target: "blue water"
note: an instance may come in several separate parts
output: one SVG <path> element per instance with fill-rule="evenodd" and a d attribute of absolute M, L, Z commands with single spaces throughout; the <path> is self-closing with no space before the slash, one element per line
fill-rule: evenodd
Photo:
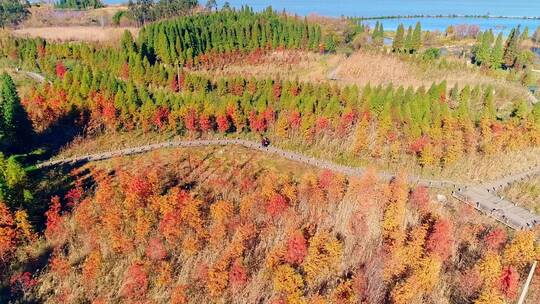
<path fill-rule="evenodd" d="M 540 1 L 534 0 L 335 0 L 333 1 L 323 0 L 228 0 L 230 4 L 237 7 L 246 4 L 258 10 L 263 9 L 270 5 L 275 9 L 279 10 L 286 9 L 287 11 L 302 15 L 307 15 L 311 13 L 337 17 L 342 15 L 349 16 L 372 16 L 407 15 L 436 15 L 440 14 L 445 15 L 455 14 L 460 15 L 482 15 L 489 14 L 495 16 L 540 16 Z M 218 4 L 222 5 L 226 0 L 218 0 Z M 202 0 L 201 3 L 206 3 Z"/>
<path fill-rule="evenodd" d="M 276 10 L 280 11 L 284 9 L 291 13 L 303 16 L 314 14 L 336 17 L 342 16 L 371 17 L 377 16 L 406 15 L 476 15 L 534 17 L 540 17 L 540 0 L 337 0 L 331 1 L 323 0 L 227 0 L 232 6 L 237 7 L 248 5 L 257 10 L 262 10 L 270 5 Z M 402 20 L 388 19 L 382 20 L 386 30 L 395 30 L 400 23 L 404 23 L 406 26 L 413 25 L 419 20 L 422 24 L 423 29 L 433 31 L 437 30 L 443 31 L 450 25 L 457 25 L 461 24 L 478 25 L 483 30 L 490 29 L 507 34 L 511 28 L 521 24 L 522 28 L 528 25 L 531 35 L 540 24 L 540 20 L 507 19 L 495 18 L 414 18 Z M 127 2 L 124 0 L 104 0 L 108 3 Z M 217 0 L 220 8 L 226 0 Z M 205 4 L 207 0 L 199 0 L 200 4 Z M 374 24 L 374 20 L 367 23 Z"/>

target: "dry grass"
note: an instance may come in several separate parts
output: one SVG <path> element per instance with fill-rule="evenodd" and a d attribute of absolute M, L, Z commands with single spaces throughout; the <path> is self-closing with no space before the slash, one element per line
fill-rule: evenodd
<path fill-rule="evenodd" d="M 457 84 L 460 88 L 466 85 L 474 86 L 478 85 L 483 86 L 492 85 L 495 89 L 497 106 L 504 110 L 515 100 L 527 99 L 527 92 L 526 88 L 517 83 L 505 79 L 506 73 L 501 71 L 488 74 L 475 66 L 467 65 L 464 61 L 451 57 L 445 57 L 446 63 L 421 63 L 417 60 L 379 52 L 359 51 L 348 57 L 341 54 L 327 55 L 298 51 L 281 51 L 266 54 L 261 62 L 253 64 L 246 62 L 231 64 L 221 69 L 203 70 L 197 72 L 209 76 L 235 76 L 265 78 L 297 79 L 301 81 L 324 82 L 329 80 L 330 74 L 334 71 L 338 79 L 337 83 L 344 85 L 386 85 L 391 83 L 396 86 L 429 87 L 434 82 L 440 82 L 446 79 L 449 89 Z"/>
<path fill-rule="evenodd" d="M 507 198 L 511 201 L 526 208 L 531 210 L 536 213 L 540 213 L 540 177 L 532 177 L 526 181 L 520 182 L 515 183 L 508 187 L 503 190 L 500 194 Z"/>
<path fill-rule="evenodd" d="M 417 87 L 421 86 L 428 87 L 434 82 L 447 81 L 449 87 L 456 85 L 462 87 L 466 85 L 474 86 L 478 85 L 483 86 L 491 85 L 496 89 L 498 106 L 504 106 L 506 102 L 516 98 L 526 99 L 527 89 L 517 83 L 504 80 L 505 73 L 493 73 L 489 75 L 474 66 L 468 65 L 461 60 L 450 57 L 445 57 L 447 63 L 444 67 L 433 63 L 421 63 L 411 60 L 407 60 L 391 54 L 375 53 L 360 51 L 354 54 L 341 63 L 337 75 L 343 83 L 365 85 L 369 83 L 373 85 L 388 84 Z"/>
<path fill-rule="evenodd" d="M 23 37 L 40 37 L 48 40 L 61 41 L 78 41 L 101 42 L 109 42 L 118 41 L 125 30 L 129 30 L 135 37 L 138 33 L 139 28 L 129 27 L 109 27 L 87 26 L 57 26 L 53 27 L 23 28 L 14 31 L 14 34 Z"/>
<path fill-rule="evenodd" d="M 112 16 L 117 12 L 121 10 L 127 10 L 127 6 L 108 6 L 103 8 L 79 11 L 73 10 L 57 10 L 48 5 L 43 5 L 43 6 L 31 8 L 31 17 L 24 22 L 23 27 L 39 27 L 62 26 L 112 26 Z"/>
<path fill-rule="evenodd" d="M 346 58 L 342 55 L 322 55 L 310 52 L 296 51 L 275 51 L 264 56 L 259 63 L 240 62 L 228 65 L 222 69 L 204 70 L 197 72 L 209 76 L 235 76 L 240 75 L 243 77 L 292 79 L 298 79 L 301 81 L 322 82 L 328 80 L 328 74 Z"/>

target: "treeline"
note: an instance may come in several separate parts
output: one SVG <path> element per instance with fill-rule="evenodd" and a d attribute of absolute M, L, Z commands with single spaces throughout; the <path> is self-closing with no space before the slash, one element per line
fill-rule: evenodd
<path fill-rule="evenodd" d="M 3 28 L 7 26 L 15 26 L 19 24 L 23 21 L 30 15 L 29 6 L 30 6 L 27 1 L 13 0 L 2 0 L 0 3 L 0 28 Z"/>
<path fill-rule="evenodd" d="M 223 11 L 211 14 L 200 14 L 193 16 L 154 23 L 144 28 L 139 35 L 140 52 L 145 52 L 148 58 L 154 56 L 162 62 L 168 64 L 185 63 L 198 55 L 212 51 L 225 52 L 248 49 L 253 50 L 259 48 L 275 48 L 279 47 L 314 50 L 318 50 L 321 42 L 321 30 L 319 26 L 312 25 L 295 17 L 282 16 L 274 12 L 270 8 L 261 13 L 254 13 L 252 9 L 245 7 L 238 11 Z"/>
<path fill-rule="evenodd" d="M 393 41 L 392 48 L 393 52 L 404 53 L 408 53 L 410 54 L 418 52 L 422 46 L 422 31 L 420 22 L 417 22 L 414 29 L 410 25 L 405 35 L 404 25 L 400 24 L 396 30 L 396 34 Z"/>
<path fill-rule="evenodd" d="M 325 143 L 330 137 L 336 141 L 349 143 L 351 157 L 397 160 L 407 155 L 413 156 L 420 165 L 432 167 L 448 166 L 468 154 L 491 154 L 501 151 L 510 151 L 539 145 L 540 105 L 532 109 L 524 102 L 515 104 L 511 116 L 498 114 L 493 102 L 493 89 L 488 87 L 448 88 L 444 82 L 427 89 L 384 87 L 339 87 L 328 84 L 318 84 L 289 81 L 232 78 L 212 80 L 184 72 L 171 65 L 153 64 L 131 49 L 137 47 L 127 35 L 119 49 L 100 49 L 84 44 L 46 44 L 40 40 L 15 39 L 5 41 L 2 49 L 7 56 L 21 61 L 23 65 L 34 64 L 49 77 L 53 84 L 46 84 L 24 97 L 24 103 L 36 128 L 42 130 L 73 111 L 83 114 L 89 126 L 87 130 L 160 130 L 193 136 L 215 133 L 267 133 L 283 140 L 292 140 L 300 144 Z"/>
<path fill-rule="evenodd" d="M 100 8 L 105 6 L 101 0 L 57 0 L 54 5 L 56 8 L 67 9 L 95 9 Z"/>
<path fill-rule="evenodd" d="M 128 5 L 128 16 L 135 20 L 141 27 L 148 22 L 159 20 L 165 18 L 170 18 L 176 16 L 182 16 L 191 12 L 198 4 L 198 0 L 134 0 L 129 0 Z"/>
<path fill-rule="evenodd" d="M 428 90 L 422 89 L 383 87 L 366 87 L 361 90 L 356 87 L 339 88 L 328 84 L 318 84 L 284 81 L 231 78 L 214 81 L 200 76 L 182 73 L 179 79 L 174 71 L 165 71 L 160 79 L 156 78 L 149 89 L 130 80 L 126 82 L 88 67 L 79 66 L 58 76 L 52 85 L 47 84 L 25 97 L 24 102 L 36 127 L 47 126 L 75 109 L 86 115 L 89 131 L 122 130 L 127 131 L 135 129 L 165 131 L 194 136 L 216 133 L 226 134 L 267 133 L 274 137 L 308 143 L 323 141 L 327 138 L 351 143 L 348 153 L 360 158 L 379 158 L 395 160 L 407 154 L 414 156 L 420 165 L 430 167 L 449 166 L 467 154 L 491 154 L 498 151 L 510 151 L 539 145 L 540 106 L 531 111 L 524 103 L 518 104 L 511 118 L 498 117 L 494 106 L 491 88 L 469 87 L 448 89 L 444 83 L 434 85 Z M 478 114 L 472 110 L 472 104 L 484 103 L 484 109 Z"/>
<path fill-rule="evenodd" d="M 497 69 L 504 68 L 508 69 L 515 68 L 520 69 L 525 67 L 533 61 L 535 55 L 529 50 L 521 48 L 521 42 L 529 38 L 528 27 L 522 33 L 519 27 L 512 29 L 505 42 L 501 32 L 496 38 L 491 30 L 486 31 L 478 35 L 476 44 L 473 51 L 473 59 L 476 64 L 493 69 Z"/>

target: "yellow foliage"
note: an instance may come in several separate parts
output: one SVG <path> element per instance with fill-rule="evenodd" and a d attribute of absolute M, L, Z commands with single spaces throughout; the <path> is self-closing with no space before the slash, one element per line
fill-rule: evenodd
<path fill-rule="evenodd" d="M 518 267 L 524 267 L 530 263 L 535 259 L 536 252 L 535 251 L 535 240 L 534 233 L 530 231 L 521 231 L 517 232 L 514 238 L 511 243 L 507 245 L 504 251 L 503 256 L 503 260 L 505 264 L 514 265 Z"/>
<path fill-rule="evenodd" d="M 160 264 L 156 281 L 155 282 L 157 286 L 161 287 L 165 287 L 170 286 L 170 285 L 172 281 L 172 267 L 170 263 L 165 261 Z"/>
<path fill-rule="evenodd" d="M 146 239 L 152 227 L 152 219 L 149 215 L 149 213 L 145 212 L 145 209 L 139 208 L 136 212 L 135 232 L 136 238 L 137 241 L 142 242 Z"/>
<path fill-rule="evenodd" d="M 355 155 L 360 156 L 366 154 L 367 154 L 368 144 L 369 126 L 369 122 L 367 118 L 363 118 L 358 124 L 355 131 L 354 136 L 354 141 L 353 148 Z"/>
<path fill-rule="evenodd" d="M 499 290 L 496 288 L 492 287 L 488 287 L 483 289 L 480 295 L 476 301 L 475 300 L 474 304 L 503 304 L 506 302 L 504 302 Z"/>
<path fill-rule="evenodd" d="M 25 210 L 19 210 L 15 212 L 14 219 L 17 230 L 19 230 L 27 241 L 32 241 L 36 239 L 36 236 L 31 225 L 28 220 L 28 216 Z"/>
<path fill-rule="evenodd" d="M 283 260 L 284 260 L 285 250 L 283 247 L 275 247 L 267 254 L 266 258 L 265 267 L 269 269 L 273 269 L 278 266 L 282 264 Z"/>
<path fill-rule="evenodd" d="M 419 264 L 419 268 L 414 271 L 414 275 L 418 281 L 423 291 L 429 292 L 433 290 L 437 284 L 442 264 L 440 260 L 436 258 L 429 257 L 421 260 Z"/>
<path fill-rule="evenodd" d="M 382 222 L 383 236 L 389 244 L 393 245 L 401 242 L 403 235 L 400 231 L 402 230 L 405 218 L 405 210 L 408 193 L 408 189 L 406 183 L 406 177 L 402 174 L 400 174 L 391 185 L 389 201 L 384 211 L 383 221 Z"/>
<path fill-rule="evenodd" d="M 225 221 L 226 220 L 231 218 L 233 214 L 233 207 L 232 203 L 224 201 L 219 201 L 214 204 L 210 206 L 210 212 L 212 220 L 216 223 L 221 223 Z"/>
<path fill-rule="evenodd" d="M 294 270 L 290 265 L 282 265 L 277 267 L 274 273 L 273 278 L 273 284 L 275 292 L 281 293 L 287 296 L 287 298 L 291 297 L 298 297 L 302 295 L 302 291 L 304 286 L 304 283 L 301 275 Z"/>
<path fill-rule="evenodd" d="M 292 206 L 296 205 L 297 201 L 297 191 L 296 186 L 291 184 L 292 183 L 288 182 L 284 184 L 282 190 L 281 190 L 283 194 L 287 199 L 290 203 Z"/>
<path fill-rule="evenodd" d="M 244 197 L 243 197 L 239 205 L 240 211 L 239 209 L 240 214 L 239 212 L 241 218 L 244 219 L 250 218 L 253 212 L 255 204 L 255 200 L 252 195 L 248 195 Z"/>
<path fill-rule="evenodd" d="M 407 243 L 405 251 L 406 257 L 404 260 L 407 266 L 411 265 L 413 267 L 420 262 L 424 252 L 424 246 L 427 234 L 428 228 L 426 225 L 420 225 L 415 227 L 414 227 L 410 234 L 411 234 L 410 238 L 411 240 Z"/>
<path fill-rule="evenodd" d="M 228 264 L 226 260 L 222 260 L 213 267 L 208 270 L 207 285 L 209 292 L 212 297 L 219 297 L 223 292 L 227 286 L 228 282 L 228 273 L 226 267 Z"/>
<path fill-rule="evenodd" d="M 490 251 L 483 258 L 478 265 L 479 272 L 482 279 L 485 285 L 486 286 L 491 287 L 495 286 L 497 282 L 500 277 L 502 269 L 501 258 L 496 252 Z"/>
<path fill-rule="evenodd" d="M 388 282 L 405 271 L 406 267 L 406 261 L 405 261 L 407 254 L 404 246 L 397 246 L 392 249 L 388 254 L 390 255 L 386 261 L 384 265 L 383 278 L 386 282 Z"/>
<path fill-rule="evenodd" d="M 308 299 L 307 303 L 310 304 L 325 304 L 327 303 L 326 299 L 322 296 L 318 294 Z"/>
<path fill-rule="evenodd" d="M 441 262 L 437 259 L 428 257 L 423 259 L 417 263 L 418 267 L 414 269 L 411 275 L 393 289 L 391 295 L 393 303 L 400 304 L 407 304 L 415 301 L 419 299 L 425 294 L 431 292 L 437 284 L 441 267 Z"/>
<path fill-rule="evenodd" d="M 188 255 L 194 255 L 198 252 L 199 248 L 199 243 L 197 239 L 191 236 L 189 236 L 185 238 L 182 243 L 182 248 L 184 252 Z"/>
<path fill-rule="evenodd" d="M 335 271 L 341 261 L 343 250 L 341 242 L 327 232 L 320 232 L 312 237 L 309 241 L 308 253 L 302 265 L 304 270 L 306 273 L 306 281 L 312 286 L 319 278 L 327 276 L 330 272 Z"/>
<path fill-rule="evenodd" d="M 346 280 L 348 281 L 343 282 L 337 286 L 331 295 L 331 303 L 338 304 L 352 304 L 357 303 L 357 296 L 354 291 L 351 280 Z"/>

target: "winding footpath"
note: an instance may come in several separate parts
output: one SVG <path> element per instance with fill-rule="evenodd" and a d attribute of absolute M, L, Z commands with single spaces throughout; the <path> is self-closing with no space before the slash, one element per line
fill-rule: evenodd
<path fill-rule="evenodd" d="M 483 213 L 516 230 L 529 229 L 540 224 L 540 217 L 532 212 L 498 196 L 497 191 L 514 182 L 522 180 L 534 175 L 540 175 L 540 167 L 531 167 L 527 172 L 506 176 L 496 181 L 477 186 L 469 186 L 446 180 L 434 179 L 428 179 L 416 176 L 408 176 L 408 182 L 413 185 L 421 185 L 432 188 L 451 189 L 454 197 L 465 203 L 469 204 Z M 119 150 L 48 161 L 37 164 L 37 168 L 46 168 L 69 164 L 73 164 L 105 160 L 117 157 L 134 155 L 167 148 L 185 148 L 209 146 L 242 146 L 246 148 L 278 156 L 292 161 L 299 162 L 322 169 L 326 169 L 350 176 L 361 176 L 366 172 L 365 168 L 345 166 L 328 161 L 311 157 L 295 152 L 285 150 L 272 146 L 264 147 L 258 142 L 240 139 L 217 139 L 213 140 L 186 140 L 170 141 Z M 387 181 L 392 179 L 396 176 L 390 173 L 380 172 L 377 177 Z"/>

